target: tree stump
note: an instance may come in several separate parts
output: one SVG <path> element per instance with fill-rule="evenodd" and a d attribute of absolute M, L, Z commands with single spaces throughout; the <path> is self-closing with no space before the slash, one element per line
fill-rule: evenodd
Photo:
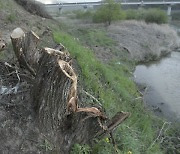
<path fill-rule="evenodd" d="M 12 32 L 11 37 L 11 39 L 14 51 L 20 65 L 20 67 L 25 67 L 23 68 L 27 69 L 34 77 L 36 74 L 35 70 L 38 63 L 39 58 L 40 54 L 38 48 L 37 50 L 37 45 L 39 41 L 39 37 L 32 31 L 25 33 L 21 28 L 17 28 Z"/>
<path fill-rule="evenodd" d="M 33 85 L 31 90 L 32 94 L 31 98 L 33 107 L 35 112 L 37 121 L 42 132 L 52 133 L 58 148 L 58 153 L 69 153 L 72 146 L 76 143 L 83 144 L 91 142 L 93 138 L 102 136 L 107 134 L 111 132 L 131 114 L 122 112 L 117 113 L 112 119 L 108 119 L 103 112 L 98 109 L 94 107 L 86 108 L 88 107 L 82 108 L 78 106 L 77 76 L 74 70 L 72 65 L 71 67 L 70 54 L 65 50 L 64 46 L 60 45 L 59 50 L 54 49 L 50 48 L 45 48 L 41 50 L 37 50 L 36 46 L 38 38 L 36 34 L 32 32 L 25 34 L 21 29 L 17 29 L 12 33 L 11 37 L 15 53 L 21 66 L 29 70 L 34 76 Z"/>

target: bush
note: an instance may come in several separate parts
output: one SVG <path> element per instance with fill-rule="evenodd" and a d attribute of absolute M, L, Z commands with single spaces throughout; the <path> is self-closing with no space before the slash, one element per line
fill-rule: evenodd
<path fill-rule="evenodd" d="M 146 10 L 142 9 L 136 10 L 130 10 L 132 9 L 126 11 L 126 19 L 128 20 L 132 19 L 139 20 L 143 20 L 148 23 L 155 23 L 160 24 L 167 23 L 168 19 L 167 15 L 165 14 L 167 13 L 162 10 L 158 9 L 150 9 Z"/>
<path fill-rule="evenodd" d="M 163 10 L 157 9 L 151 9 L 147 10 L 147 11 L 145 15 L 145 19 L 144 17 L 145 22 L 150 23 L 155 23 L 160 24 L 167 23 L 168 19 L 167 15 L 166 14 Z"/>
<path fill-rule="evenodd" d="M 93 14 L 94 13 L 90 10 L 85 11 L 79 10 L 73 12 L 76 14 L 76 18 L 79 19 L 87 19 L 92 18 Z"/>
<path fill-rule="evenodd" d="M 93 22 L 98 23 L 102 22 L 107 23 L 109 24 L 107 25 L 110 25 L 112 21 L 123 19 L 125 18 L 125 13 L 122 11 L 121 10 L 120 4 L 115 3 L 115 1 L 113 0 L 107 0 L 104 2 L 108 4 L 106 4 L 102 5 L 95 13 L 93 17 Z"/>
<path fill-rule="evenodd" d="M 132 9 L 128 9 L 130 10 L 126 10 L 125 14 L 126 12 L 126 18 L 127 20 L 131 20 L 134 19 L 134 21 L 137 17 L 138 10 L 137 12 L 134 8 L 134 10 Z"/>

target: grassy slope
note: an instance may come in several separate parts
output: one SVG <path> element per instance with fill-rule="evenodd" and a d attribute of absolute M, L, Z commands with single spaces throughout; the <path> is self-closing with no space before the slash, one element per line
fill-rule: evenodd
<path fill-rule="evenodd" d="M 81 74 L 80 78 L 84 81 L 84 86 L 86 90 L 92 93 L 99 98 L 108 115 L 113 116 L 115 112 L 122 111 L 127 111 L 132 113 L 131 117 L 123 124 L 119 127 L 115 133 L 115 137 L 119 151 L 119 152 L 124 153 L 131 151 L 136 154 L 141 153 L 161 153 L 158 143 L 152 147 L 150 147 L 155 137 L 155 129 L 152 128 L 153 119 L 148 112 L 144 108 L 142 101 L 134 99 L 140 95 L 137 92 L 136 86 L 130 78 L 128 67 L 124 65 L 110 64 L 103 64 L 96 58 L 91 50 L 82 46 L 79 42 L 73 39 L 73 37 L 64 32 L 60 31 L 54 33 L 54 37 L 56 41 L 64 44 L 77 61 L 81 69 Z M 92 149 L 94 153 L 113 153 L 113 148 L 106 142 L 103 140 Z"/>

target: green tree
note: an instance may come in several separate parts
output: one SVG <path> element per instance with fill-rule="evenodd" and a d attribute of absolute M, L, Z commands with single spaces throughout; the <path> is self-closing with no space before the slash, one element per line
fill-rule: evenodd
<path fill-rule="evenodd" d="M 109 24 L 107 25 L 110 25 L 112 21 L 119 20 L 125 18 L 125 14 L 121 9 L 120 4 L 115 2 L 114 0 L 105 0 L 104 2 L 106 3 L 102 5 L 95 13 L 93 17 L 93 21 L 96 22 L 104 22 Z"/>

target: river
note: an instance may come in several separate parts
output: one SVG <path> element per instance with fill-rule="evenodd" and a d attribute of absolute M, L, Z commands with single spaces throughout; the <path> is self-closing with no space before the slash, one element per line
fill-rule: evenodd
<path fill-rule="evenodd" d="M 172 53 L 158 61 L 147 64 L 137 65 L 134 74 L 134 79 L 137 84 L 142 86 L 142 85 L 146 87 L 144 90 L 144 100 L 147 106 L 152 110 L 159 116 L 161 116 L 171 121 L 180 121 L 180 52 L 172 52 Z"/>

